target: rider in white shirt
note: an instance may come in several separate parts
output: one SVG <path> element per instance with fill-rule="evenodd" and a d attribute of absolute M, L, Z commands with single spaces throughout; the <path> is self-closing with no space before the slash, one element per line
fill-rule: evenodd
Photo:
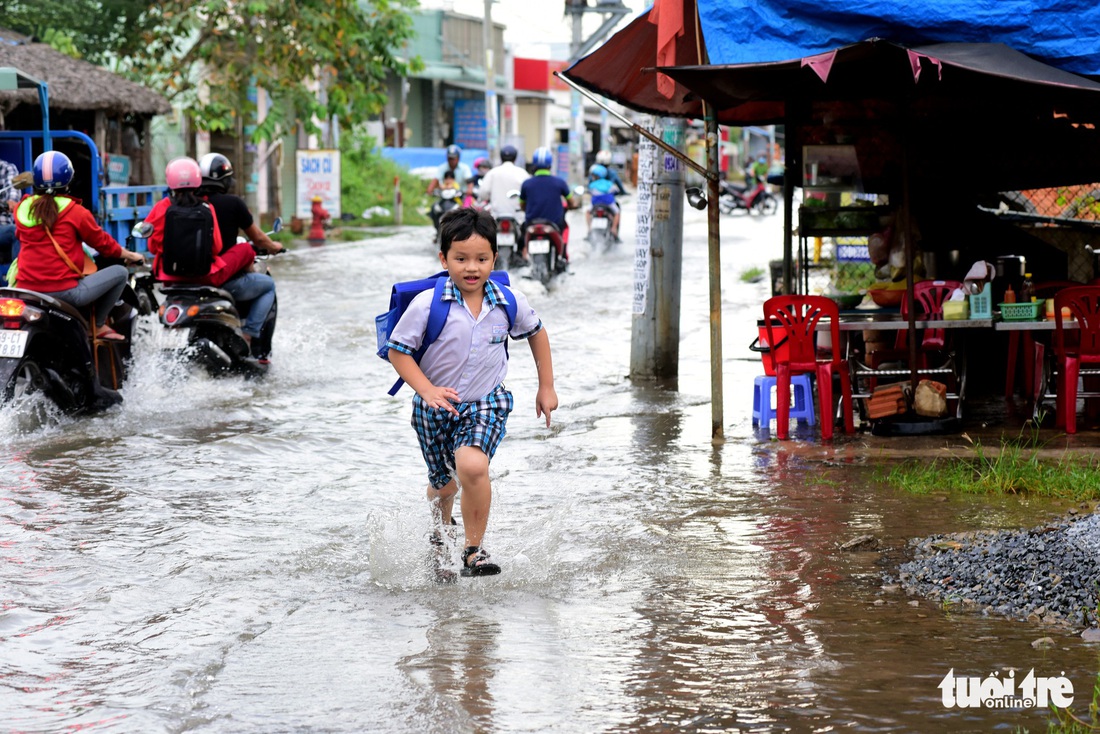
<path fill-rule="evenodd" d="M 519 198 L 508 198 L 508 192 L 519 191 L 522 184 L 530 175 L 525 170 L 514 163 L 518 153 L 515 147 L 507 145 L 500 150 L 502 164 L 492 169 L 481 179 L 478 191 L 478 200 L 490 202 L 491 211 L 495 217 L 508 216 L 520 218 Z"/>

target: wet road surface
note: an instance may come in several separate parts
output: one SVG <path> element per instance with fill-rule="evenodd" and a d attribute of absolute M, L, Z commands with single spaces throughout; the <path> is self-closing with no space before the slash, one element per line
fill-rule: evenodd
<path fill-rule="evenodd" d="M 435 272 L 430 230 L 411 229 L 379 239 L 307 249 L 274 261 L 281 307 L 274 368 L 265 380 L 211 379 L 166 360 L 144 334 L 122 407 L 90 419 L 58 417 L 40 402 L 0 411 L 4 461 L 0 492 L 0 732 L 534 732 L 1011 731 L 1019 723 L 1043 731 L 1044 711 L 946 708 L 937 685 L 947 673 L 982 677 L 1008 669 L 1071 679 L 1083 709 L 1096 671 L 1096 651 L 1071 634 L 920 603 L 882 587 L 883 572 L 894 572 L 910 538 L 957 529 L 1034 525 L 1066 508 L 1023 498 L 914 498 L 884 484 L 867 437 L 775 443 L 750 424 L 751 381 L 761 368 L 748 346 L 767 283 L 742 283 L 740 272 L 778 256 L 782 218 L 723 218 L 725 444 L 710 442 L 705 218 L 689 209 L 684 259 L 681 373 L 675 384 L 634 383 L 628 380 L 633 256 L 629 243 L 599 256 L 575 241 L 573 272 L 550 289 L 519 281 L 550 331 L 561 406 L 549 431 L 534 414 L 535 372 L 526 346 L 513 345 L 508 385 L 517 398 L 507 437 L 493 464 L 494 502 L 486 544 L 505 573 L 440 588 L 428 573 L 424 469 L 409 421 L 409 392 L 386 396 L 395 373 L 374 354 L 373 317 L 384 308 L 392 282 Z M 837 544 L 869 532 L 881 541 L 878 551 L 840 551 Z M 1049 634 L 1056 647 L 1038 651 L 1030 643 Z"/>

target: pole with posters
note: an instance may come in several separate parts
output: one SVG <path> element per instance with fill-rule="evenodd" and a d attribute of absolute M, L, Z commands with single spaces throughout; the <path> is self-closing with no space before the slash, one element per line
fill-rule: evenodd
<path fill-rule="evenodd" d="M 684 168 L 679 159 L 644 137 L 639 148 L 639 172 L 637 194 L 637 217 L 630 378 L 672 378 L 678 375 L 682 265 L 683 211 L 685 196 Z M 663 142 L 674 148 L 682 146 L 686 121 L 676 118 L 664 118 L 654 121 L 655 131 Z"/>

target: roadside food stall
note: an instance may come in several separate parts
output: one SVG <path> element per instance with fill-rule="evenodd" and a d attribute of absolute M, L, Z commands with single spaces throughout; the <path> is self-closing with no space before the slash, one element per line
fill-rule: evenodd
<path fill-rule="evenodd" d="M 1100 169 L 1100 84 L 997 43 L 927 43 L 909 45 L 873 38 L 844 45 L 741 63 L 701 64 L 688 61 L 705 36 L 707 55 L 745 55 L 744 47 L 731 53 L 728 36 L 746 31 L 728 29 L 733 5 L 741 9 L 750 26 L 765 15 L 733 3 L 699 0 L 699 15 L 685 24 L 685 37 L 695 32 L 696 49 L 682 44 L 675 63 L 693 65 L 658 68 L 677 84 L 665 114 L 689 114 L 688 105 L 709 105 L 723 124 L 785 124 L 787 144 L 785 191 L 785 285 L 788 292 L 805 289 L 808 267 L 807 238 L 815 234 L 885 234 L 902 247 L 904 276 L 934 264 L 940 277 L 961 278 L 968 264 L 1009 255 L 1025 258 L 1036 281 L 1086 281 L 1097 276 L 1086 247 L 1095 225 L 1084 216 L 1047 216 L 1013 193 L 1046 187 L 1082 188 L 1085 202 Z M 1019 1 L 991 5 L 976 32 L 988 38 L 1008 38 L 1005 11 L 1015 12 L 1014 25 L 1024 16 Z M 600 62 L 623 52 L 615 38 L 566 73 L 580 84 L 591 83 Z M 952 40 L 956 30 L 906 28 L 893 13 L 887 25 L 892 37 Z M 625 95 L 635 94 L 646 110 L 660 103 L 653 95 L 603 79 L 592 88 L 623 103 Z M 784 38 L 820 44 L 820 34 L 798 34 L 791 30 L 826 23 L 821 16 L 792 20 L 802 10 L 779 15 L 786 25 Z M 826 205 L 816 212 L 803 205 L 796 251 L 794 187 L 825 197 Z M 1080 71 L 1100 72 L 1100 63 L 1077 52 L 1048 52 L 1047 58 Z M 940 2 L 913 11 L 932 13 L 963 4 Z M 912 381 L 916 383 L 916 342 L 911 340 Z M 968 3 L 959 20 L 975 16 L 974 3 Z M 913 277 L 901 278 L 912 303 Z M 858 199 L 836 196 L 843 191 L 859 193 Z M 908 329 L 917 325 L 910 309 Z M 962 23 L 972 35 L 974 23 Z"/>

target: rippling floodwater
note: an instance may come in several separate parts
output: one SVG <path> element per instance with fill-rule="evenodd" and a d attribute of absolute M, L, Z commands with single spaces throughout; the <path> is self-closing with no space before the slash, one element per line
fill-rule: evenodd
<path fill-rule="evenodd" d="M 1033 525 L 1058 509 L 1015 500 L 935 499 L 906 496 L 877 481 L 872 463 L 843 438 L 811 460 L 751 429 L 749 383 L 760 367 L 746 350 L 767 285 L 742 283 L 737 275 L 778 255 L 782 217 L 724 219 L 725 445 L 710 445 L 705 220 L 688 209 L 679 384 L 635 384 L 628 380 L 632 251 L 595 256 L 576 243 L 574 273 L 552 290 L 520 282 L 550 330 L 561 406 L 549 431 L 534 414 L 535 374 L 527 348 L 515 344 L 508 383 L 517 398 L 509 433 L 493 464 L 494 503 L 486 545 L 506 569 L 501 576 L 437 587 L 425 569 L 428 516 L 423 498 L 424 468 L 408 419 L 410 394 L 385 395 L 395 373 L 374 355 L 373 316 L 384 308 L 390 283 L 436 270 L 429 229 L 414 229 L 381 239 L 309 249 L 273 261 L 281 297 L 275 366 L 264 381 L 213 380 L 167 361 L 143 338 L 120 409 L 75 421 L 36 403 L 0 411 L 0 732 L 316 732 L 1011 731 L 1018 724 L 1045 731 L 1044 712 L 944 708 L 937 685 L 947 672 L 978 677 L 1010 669 L 1070 677 L 1083 710 L 1097 666 L 1096 651 L 1067 634 L 918 603 L 879 588 L 909 538 L 964 528 Z M 868 532 L 880 537 L 886 552 L 842 552 L 836 544 Z M 1037 651 L 1029 643 L 1050 633 L 1056 649 Z"/>

